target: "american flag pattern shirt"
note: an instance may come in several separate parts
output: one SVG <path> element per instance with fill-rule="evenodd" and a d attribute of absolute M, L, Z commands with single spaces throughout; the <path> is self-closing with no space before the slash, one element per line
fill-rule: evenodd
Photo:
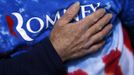
<path fill-rule="evenodd" d="M 134 75 L 134 56 L 132 48 L 130 46 L 129 39 L 128 41 L 127 33 L 123 30 L 122 25 L 133 26 L 134 24 L 134 0 L 0 0 L 0 54 L 12 51 L 14 49 L 20 46 L 24 47 L 22 50 L 17 51 L 17 53 L 25 52 L 27 51 L 25 47 L 25 45 L 29 47 L 37 43 L 46 37 L 49 36 L 52 29 L 56 21 L 65 13 L 67 8 L 72 4 L 78 1 L 82 4 L 81 5 L 79 13 L 73 21 L 78 21 L 91 14 L 97 10 L 99 8 L 105 8 L 107 12 L 108 13 L 112 13 L 113 15 L 111 22 L 113 24 L 113 28 L 110 34 L 105 38 L 106 42 L 105 46 L 98 52 L 94 53 L 95 54 L 90 54 L 84 57 L 77 60 L 73 60 L 68 62 L 67 64 L 68 70 L 68 74 L 71 75 Z M 13 56 L 15 55 L 10 55 Z"/>

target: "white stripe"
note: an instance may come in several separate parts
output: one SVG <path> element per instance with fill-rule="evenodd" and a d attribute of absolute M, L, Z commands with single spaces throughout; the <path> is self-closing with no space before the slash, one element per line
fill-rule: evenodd
<path fill-rule="evenodd" d="M 123 52 L 122 53 L 121 58 L 119 62 L 120 65 L 124 75 L 134 75 L 134 57 L 132 53 L 132 52 L 129 51 L 127 47 L 124 46 Z"/>

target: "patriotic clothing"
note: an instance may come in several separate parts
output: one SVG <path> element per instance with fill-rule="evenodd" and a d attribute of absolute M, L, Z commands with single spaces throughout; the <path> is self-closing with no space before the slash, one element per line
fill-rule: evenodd
<path fill-rule="evenodd" d="M 37 43 L 42 40 L 46 37 L 49 36 L 55 22 L 64 14 L 66 10 L 69 6 L 77 1 L 80 1 L 81 5 L 79 13 L 73 21 L 78 21 L 91 14 L 97 10 L 99 8 L 105 8 L 107 12 L 108 13 L 112 13 L 113 17 L 111 23 L 113 24 L 113 28 L 110 34 L 105 38 L 106 42 L 105 46 L 98 52 L 94 53 L 95 54 L 90 54 L 84 57 L 77 60 L 72 60 L 67 63 L 69 75 L 103 75 L 107 74 L 114 75 L 134 75 L 133 68 L 134 70 L 134 57 L 132 49 L 128 47 L 128 42 L 124 37 L 122 26 L 122 22 L 125 25 L 129 26 L 133 26 L 134 24 L 134 4 L 133 6 L 134 0 L 24 0 L 26 1 L 18 0 L 0 0 L 0 53 L 5 53 L 11 51 L 17 47 L 17 48 L 21 46 L 22 46 L 23 49 L 19 49 L 18 53 L 25 52 L 28 50 L 24 47 L 27 46 L 29 47 Z M 15 55 L 10 55 L 13 56 Z"/>

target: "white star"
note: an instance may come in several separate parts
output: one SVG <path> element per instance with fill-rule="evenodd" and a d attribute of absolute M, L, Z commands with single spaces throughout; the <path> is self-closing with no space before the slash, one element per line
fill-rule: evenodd
<path fill-rule="evenodd" d="M 6 0 L 0 0 L 0 2 L 4 3 L 8 3 L 7 2 Z"/>
<path fill-rule="evenodd" d="M 40 1 L 38 0 L 31 0 L 38 3 Z"/>
<path fill-rule="evenodd" d="M 1 23 L 1 19 L 2 15 L 0 13 L 0 21 Z"/>
<path fill-rule="evenodd" d="M 26 14 L 23 16 L 28 17 L 30 17 Z"/>
<path fill-rule="evenodd" d="M 0 19 L 2 17 L 1 13 L 0 15 Z"/>
<path fill-rule="evenodd" d="M 17 3 L 21 4 L 23 2 L 20 0 L 16 0 Z"/>
<path fill-rule="evenodd" d="M 87 3 L 89 1 L 85 0 L 84 1 L 84 3 Z"/>
<path fill-rule="evenodd" d="M 19 11 L 21 13 L 25 11 L 25 9 L 24 8 L 20 8 Z"/>
<path fill-rule="evenodd" d="M 7 31 L 2 30 L 1 33 L 4 35 L 9 35 L 9 32 Z"/>

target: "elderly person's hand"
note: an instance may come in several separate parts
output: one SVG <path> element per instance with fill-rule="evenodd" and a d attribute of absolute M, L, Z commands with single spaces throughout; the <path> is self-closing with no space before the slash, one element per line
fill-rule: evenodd
<path fill-rule="evenodd" d="M 96 12 L 91 15 L 90 15 L 79 21 L 74 23 L 70 23 L 72 19 L 76 16 L 78 12 L 80 7 L 80 3 L 78 2 L 77 2 L 71 6 L 62 17 L 58 20 L 53 29 L 51 33 L 50 40 L 52 43 L 57 52 L 60 56 L 63 61 L 76 58 L 81 57 L 87 54 L 94 52 L 98 50 L 104 45 L 105 41 L 103 39 L 109 32 L 111 30 L 112 26 L 113 25 L 109 24 L 107 23 L 111 20 L 112 16 L 111 14 L 106 14 L 105 16 L 105 11 L 104 9 L 100 9 L 96 11 Z"/>

